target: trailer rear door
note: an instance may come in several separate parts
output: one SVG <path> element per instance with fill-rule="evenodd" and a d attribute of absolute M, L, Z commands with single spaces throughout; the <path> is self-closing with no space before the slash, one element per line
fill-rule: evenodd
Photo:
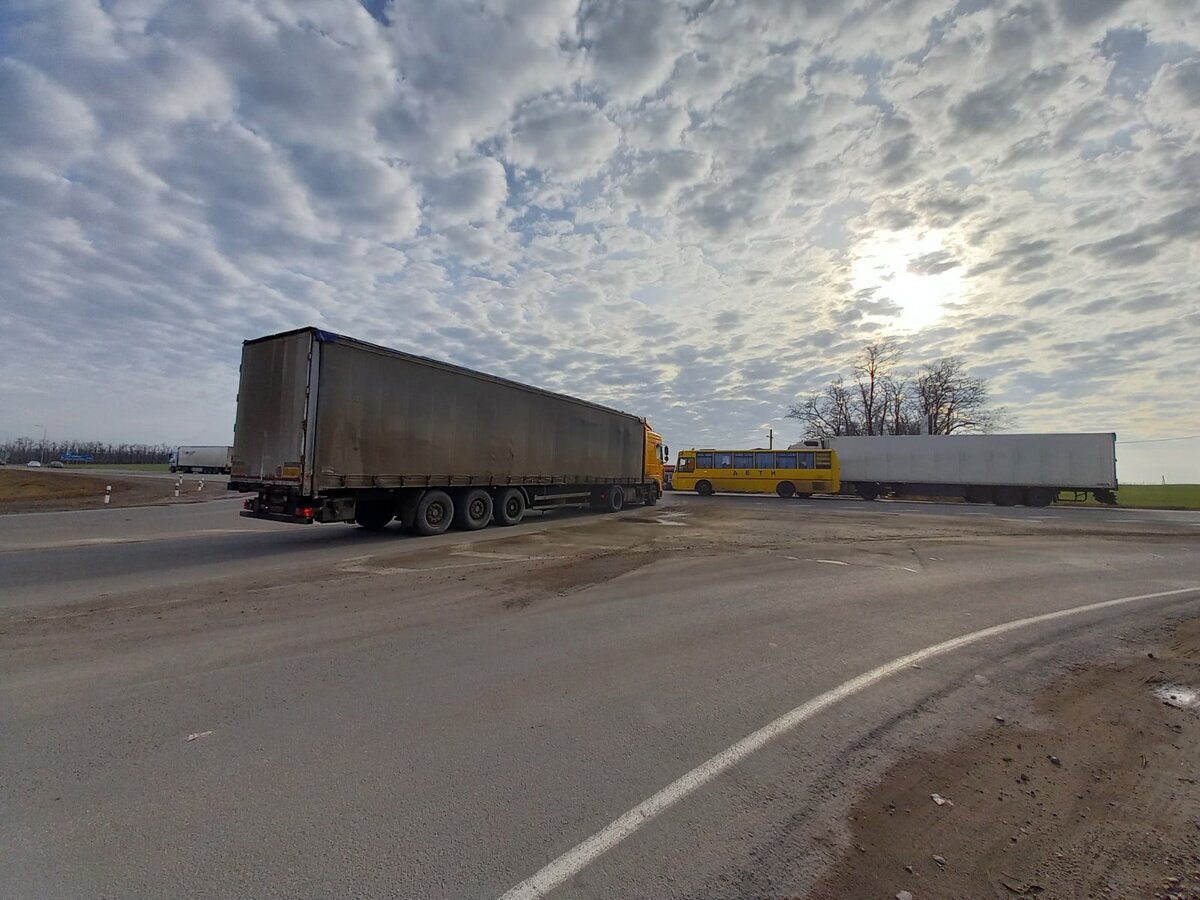
<path fill-rule="evenodd" d="M 232 481 L 258 481 L 302 488 L 305 493 L 311 493 L 311 471 L 306 471 L 308 448 L 310 385 L 316 366 L 312 331 L 305 331 L 244 343 L 242 358 L 232 461 Z"/>

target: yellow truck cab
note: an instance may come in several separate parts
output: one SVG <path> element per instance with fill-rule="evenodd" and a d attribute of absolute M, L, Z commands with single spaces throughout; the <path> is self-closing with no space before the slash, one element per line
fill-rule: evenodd
<path fill-rule="evenodd" d="M 645 431 L 644 474 L 645 481 L 654 481 L 655 489 L 650 491 L 647 495 L 646 501 L 648 505 L 653 505 L 663 495 L 665 487 L 665 465 L 669 455 L 669 449 L 663 442 L 662 436 L 651 430 L 648 422 L 644 423 Z"/>

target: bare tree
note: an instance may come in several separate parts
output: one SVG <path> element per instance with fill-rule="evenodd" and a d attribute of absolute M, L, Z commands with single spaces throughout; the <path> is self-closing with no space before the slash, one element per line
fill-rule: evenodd
<path fill-rule="evenodd" d="M 902 358 L 902 352 L 890 338 L 879 342 L 866 345 L 858 362 L 853 365 L 852 374 L 857 390 L 862 434 L 867 435 L 884 434 L 888 410 L 887 382 L 893 378 L 893 371 Z"/>
<path fill-rule="evenodd" d="M 983 379 L 970 376 L 963 361 L 956 357 L 947 357 L 923 366 L 916 382 L 916 399 L 919 415 L 928 425 L 930 434 L 948 435 L 964 431 L 989 432 L 1010 423 L 1011 417 L 1006 409 L 989 407 L 990 396 L 988 386 Z"/>
<path fill-rule="evenodd" d="M 804 424 L 808 435 L 818 437 L 857 435 L 861 433 L 860 423 L 853 410 L 853 395 L 840 376 L 823 389 L 797 404 L 790 406 L 786 418 L 799 420 Z"/>
<path fill-rule="evenodd" d="M 989 431 L 1009 425 L 1012 419 L 1006 409 L 989 406 L 989 392 L 985 379 L 971 377 L 962 359 L 947 357 L 923 366 L 914 375 L 901 370 L 902 352 L 889 338 L 880 342 L 867 344 L 853 367 L 850 385 L 840 376 L 820 391 L 789 407 L 786 417 L 803 422 L 806 437 L 918 434 L 926 427 L 931 434 L 949 435 L 965 431 Z"/>

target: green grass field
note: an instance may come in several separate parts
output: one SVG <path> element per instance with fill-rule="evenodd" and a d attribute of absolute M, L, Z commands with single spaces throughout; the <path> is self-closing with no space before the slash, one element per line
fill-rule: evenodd
<path fill-rule="evenodd" d="M 1161 509 L 1200 509 L 1200 484 L 1171 484 L 1167 485 L 1121 485 L 1117 492 L 1118 505 L 1123 507 Z M 1090 499 L 1086 505 L 1099 505 Z"/>

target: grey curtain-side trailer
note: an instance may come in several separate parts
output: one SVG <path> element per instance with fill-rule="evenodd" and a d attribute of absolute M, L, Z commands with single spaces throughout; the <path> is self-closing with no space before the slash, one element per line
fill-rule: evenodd
<path fill-rule="evenodd" d="M 519 523 L 527 509 L 576 504 L 614 512 L 631 503 L 655 504 L 662 493 L 667 448 L 642 418 L 592 403 L 313 328 L 306 328 L 244 342 L 229 489 L 256 494 L 244 503 L 243 516 L 298 523 L 353 522 L 370 529 L 382 528 L 394 519 L 422 534 L 439 534 L 452 525 L 467 530 Z"/>

